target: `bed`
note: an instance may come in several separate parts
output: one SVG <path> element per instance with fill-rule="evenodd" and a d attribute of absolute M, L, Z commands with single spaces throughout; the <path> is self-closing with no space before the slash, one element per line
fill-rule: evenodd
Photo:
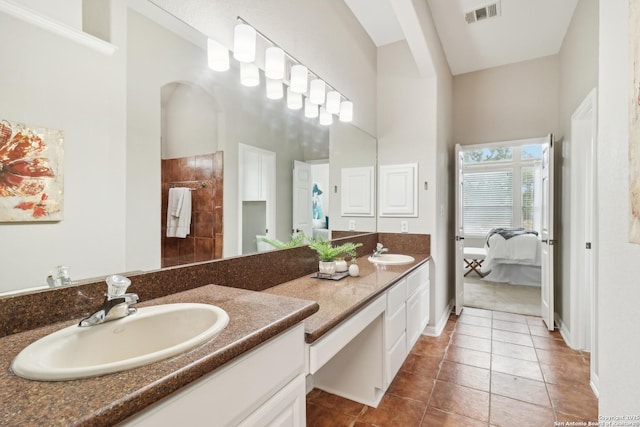
<path fill-rule="evenodd" d="M 486 257 L 481 267 L 481 271 L 484 275 L 483 280 L 517 285 L 540 286 L 541 280 L 541 245 L 537 232 L 520 229 L 495 229 L 490 231 L 485 242 Z"/>

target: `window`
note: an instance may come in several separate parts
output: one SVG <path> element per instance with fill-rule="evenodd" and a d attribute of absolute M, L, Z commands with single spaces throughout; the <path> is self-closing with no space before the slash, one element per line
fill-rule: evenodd
<path fill-rule="evenodd" d="M 486 235 L 490 229 L 497 227 L 513 228 L 513 174 L 511 170 L 500 170 L 502 171 L 474 172 L 464 173 L 464 224 L 465 234 L 478 235 Z"/>
<path fill-rule="evenodd" d="M 472 237 L 485 236 L 491 229 L 496 227 L 511 228 L 521 227 L 539 231 L 541 207 L 540 198 L 540 161 L 542 153 L 542 145 L 526 145 L 522 146 L 477 149 L 463 152 L 463 223 L 465 235 Z"/>

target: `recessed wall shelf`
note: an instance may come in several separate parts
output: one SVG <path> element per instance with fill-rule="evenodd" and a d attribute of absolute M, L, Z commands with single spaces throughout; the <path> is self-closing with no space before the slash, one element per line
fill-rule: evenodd
<path fill-rule="evenodd" d="M 53 19 L 39 12 L 8 0 L 0 0 L 0 11 L 35 26 L 90 48 L 100 53 L 111 56 L 117 50 L 117 46 L 91 35 L 71 26 Z"/>

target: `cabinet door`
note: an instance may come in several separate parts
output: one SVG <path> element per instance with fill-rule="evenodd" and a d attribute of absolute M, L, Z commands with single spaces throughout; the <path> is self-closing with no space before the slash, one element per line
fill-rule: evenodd
<path fill-rule="evenodd" d="M 306 423 L 305 375 L 300 375 L 292 381 L 262 406 L 239 424 L 239 427 L 304 427 Z"/>
<path fill-rule="evenodd" d="M 406 358 L 408 353 L 406 338 L 406 333 L 403 333 L 394 345 L 386 353 L 386 367 L 385 389 L 390 385 Z"/>
<path fill-rule="evenodd" d="M 379 191 L 380 207 L 379 211 L 381 217 L 418 217 L 418 193 L 417 189 L 418 169 L 418 164 L 406 164 L 404 165 L 386 165 L 380 166 L 380 187 Z"/>
<path fill-rule="evenodd" d="M 407 306 L 406 310 L 407 314 L 407 348 L 410 353 L 412 348 L 420 337 L 422 331 L 421 324 L 422 326 L 421 300 L 422 292 L 417 292 L 407 300 Z"/>

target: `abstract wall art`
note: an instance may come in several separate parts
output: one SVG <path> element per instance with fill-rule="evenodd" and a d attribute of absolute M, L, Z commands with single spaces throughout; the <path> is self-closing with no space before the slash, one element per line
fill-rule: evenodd
<path fill-rule="evenodd" d="M 37 127 L 1 119 L 0 124 L 0 222 L 61 221 L 63 216 L 63 131 Z"/>

